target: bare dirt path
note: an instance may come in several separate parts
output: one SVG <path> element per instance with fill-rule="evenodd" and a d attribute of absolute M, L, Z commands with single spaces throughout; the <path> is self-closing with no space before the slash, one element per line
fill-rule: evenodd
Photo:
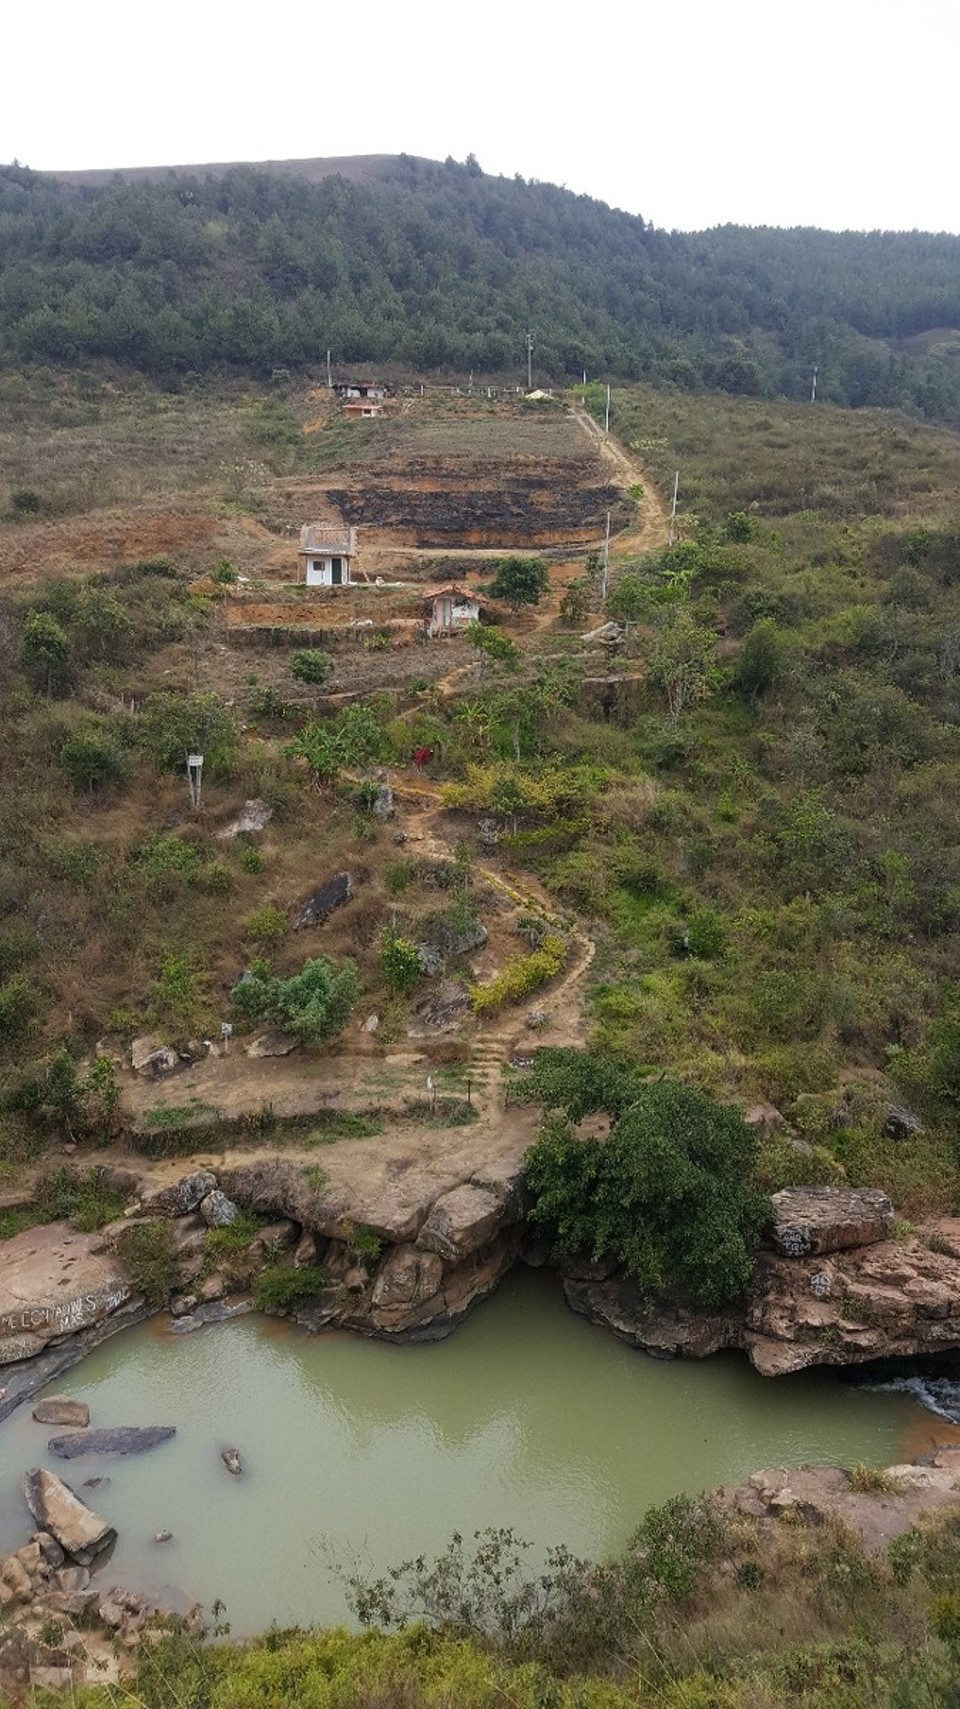
<path fill-rule="evenodd" d="M 635 555 L 660 549 L 667 544 L 669 527 L 667 507 L 644 465 L 611 433 L 606 433 L 584 407 L 576 405 L 570 414 L 624 487 L 641 486 L 644 492 L 638 507 L 637 523 L 616 536 L 611 547 L 618 556 Z"/>

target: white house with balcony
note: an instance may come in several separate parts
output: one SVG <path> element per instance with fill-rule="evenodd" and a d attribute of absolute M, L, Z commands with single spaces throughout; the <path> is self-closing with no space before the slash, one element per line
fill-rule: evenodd
<path fill-rule="evenodd" d="M 333 587 L 350 585 L 356 556 L 356 529 L 343 524 L 318 522 L 304 524 L 301 529 L 298 556 L 298 579 L 307 585 Z"/>

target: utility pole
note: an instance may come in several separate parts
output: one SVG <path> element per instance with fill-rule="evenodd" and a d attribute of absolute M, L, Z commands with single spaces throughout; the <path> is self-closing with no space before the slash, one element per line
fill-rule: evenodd
<path fill-rule="evenodd" d="M 328 348 L 326 352 L 327 386 L 328 392 L 332 392 L 331 350 Z"/>
<path fill-rule="evenodd" d="M 609 434 L 611 401 L 611 388 L 608 382 L 606 392 L 605 434 Z"/>
<path fill-rule="evenodd" d="M 583 369 L 582 374 L 582 382 L 584 389 L 587 384 L 587 373 L 586 369 Z"/>
<path fill-rule="evenodd" d="M 532 354 L 534 346 L 533 334 L 528 332 L 526 341 L 527 349 L 527 388 L 528 392 L 532 390 Z"/>
<path fill-rule="evenodd" d="M 811 403 L 815 403 L 816 401 L 818 383 L 819 365 L 815 364 L 812 371 L 811 394 Z"/>
<path fill-rule="evenodd" d="M 606 521 L 604 545 L 604 552 L 601 577 L 601 602 L 605 603 L 607 595 L 610 538 L 611 526 L 611 513 L 608 509 L 606 516 Z"/>
<path fill-rule="evenodd" d="M 668 546 L 672 547 L 674 543 L 676 517 L 678 497 L 679 481 L 679 471 L 675 472 L 671 507 L 668 540 Z"/>

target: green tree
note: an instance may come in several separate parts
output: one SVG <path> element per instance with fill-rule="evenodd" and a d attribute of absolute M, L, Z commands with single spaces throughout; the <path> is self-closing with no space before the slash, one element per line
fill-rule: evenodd
<path fill-rule="evenodd" d="M 506 601 L 515 612 L 524 604 L 537 605 L 549 586 L 549 573 L 546 563 L 540 558 L 512 556 L 499 561 L 496 576 L 489 589 L 493 597 Z"/>
<path fill-rule="evenodd" d="M 341 1032 L 358 994 L 359 984 L 354 963 L 348 960 L 338 966 L 326 957 L 307 960 L 299 973 L 287 979 L 271 976 L 265 962 L 254 962 L 250 977 L 243 980 L 233 989 L 232 1001 L 239 1013 L 252 1019 L 265 1021 L 291 1032 L 304 1044 L 314 1044 Z"/>
<path fill-rule="evenodd" d="M 45 611 L 31 611 L 25 622 L 21 647 L 21 663 L 33 683 L 49 695 L 65 692 L 71 680 L 72 647 L 69 637 L 54 616 Z"/>
<path fill-rule="evenodd" d="M 390 989 L 402 993 L 407 993 L 417 984 L 423 972 L 417 946 L 393 930 L 388 929 L 381 935 L 380 954 L 381 967 L 385 981 Z"/>
<path fill-rule="evenodd" d="M 522 657 L 521 650 L 511 638 L 494 627 L 471 623 L 465 631 L 466 641 L 477 651 L 482 676 L 487 661 L 503 665 L 507 669 L 516 670 Z"/>
<path fill-rule="evenodd" d="M 285 756 L 304 761 L 310 770 L 315 786 L 319 789 L 326 784 L 332 784 L 338 776 L 344 762 L 343 751 L 333 724 L 311 723 L 305 727 L 295 739 L 284 747 Z"/>
<path fill-rule="evenodd" d="M 85 654 L 104 660 L 122 657 L 124 645 L 132 630 L 131 619 L 117 598 L 105 589 L 88 585 L 82 589 L 77 599 L 73 623 L 73 630 Z"/>
<path fill-rule="evenodd" d="M 748 632 L 734 672 L 734 685 L 745 697 L 754 702 L 771 688 L 782 675 L 786 656 L 785 638 L 782 631 L 769 617 L 759 620 Z"/>
<path fill-rule="evenodd" d="M 141 745 L 153 764 L 159 769 L 179 772 L 183 770 L 188 752 L 198 752 L 204 754 L 205 766 L 210 772 L 228 775 L 237 757 L 240 743 L 240 732 L 234 715 L 213 692 L 184 697 L 168 694 L 150 695 L 141 719 L 139 734 Z"/>
<path fill-rule="evenodd" d="M 60 747 L 59 763 L 76 789 L 92 792 L 123 777 L 126 766 L 126 758 L 123 748 L 111 731 L 91 722 L 72 733 Z"/>
<path fill-rule="evenodd" d="M 559 611 L 560 621 L 566 625 L 574 626 L 584 621 L 587 616 L 589 609 L 590 583 L 585 577 L 574 579 L 567 587 L 560 600 Z"/>
<path fill-rule="evenodd" d="M 320 650 L 311 648 L 294 650 L 290 660 L 290 673 L 296 680 L 313 685 L 319 685 L 325 682 L 330 674 L 331 668 L 329 657 Z"/>
<path fill-rule="evenodd" d="M 716 652 L 716 638 L 712 632 L 700 626 L 686 607 L 667 609 L 657 630 L 649 660 L 649 674 L 652 681 L 663 690 L 671 717 L 678 720 L 685 708 L 706 698 L 709 692 L 709 676 Z"/>
<path fill-rule="evenodd" d="M 559 1065 L 556 1052 L 535 1079 L 534 1091 L 547 1085 L 549 1102 L 564 1094 L 556 1075 L 568 1079 L 567 1113 L 586 1113 L 591 1103 L 611 1116 L 610 1133 L 605 1140 L 581 1138 L 564 1120 L 550 1119 L 528 1155 L 528 1184 L 533 1195 L 531 1221 L 551 1237 L 558 1253 L 614 1257 L 647 1296 L 670 1290 L 702 1306 L 720 1307 L 741 1294 L 750 1277 L 769 1202 L 753 1186 L 757 1142 L 738 1111 L 718 1104 L 694 1089 L 669 1082 L 649 1084 L 628 1070 Z"/>

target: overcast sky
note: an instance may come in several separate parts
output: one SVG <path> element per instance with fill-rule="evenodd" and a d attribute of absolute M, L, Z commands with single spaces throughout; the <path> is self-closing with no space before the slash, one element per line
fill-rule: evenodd
<path fill-rule="evenodd" d="M 0 104 L 0 157 L 44 170 L 404 151 L 440 159 L 475 154 L 486 171 L 554 181 L 640 214 L 660 226 L 693 229 L 724 222 L 960 231 L 960 189 L 957 178 L 956 69 L 960 16 L 955 0 L 727 0 L 615 0 L 566 8 L 563 0 L 480 0 L 470 6 L 443 0 L 280 0 L 253 8 L 242 0 L 174 0 L 135 6 L 128 0 L 54 0 L 7 9 L 3 25 L 5 73 Z"/>

